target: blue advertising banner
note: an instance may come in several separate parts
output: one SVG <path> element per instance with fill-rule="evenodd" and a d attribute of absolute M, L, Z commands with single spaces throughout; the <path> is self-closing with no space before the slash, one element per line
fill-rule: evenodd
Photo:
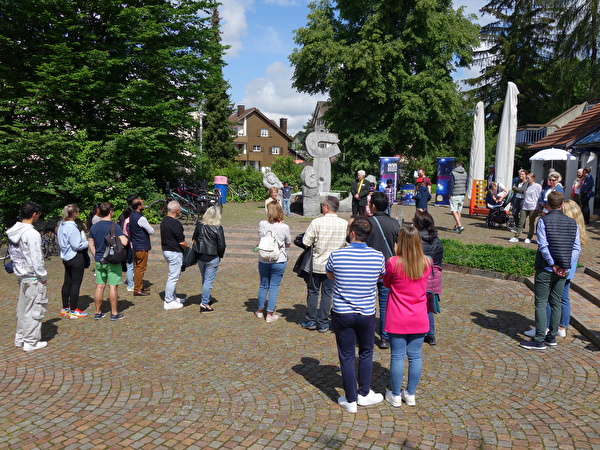
<path fill-rule="evenodd" d="M 451 177 L 451 173 L 454 168 L 454 164 L 455 158 L 451 157 L 445 158 L 438 158 L 437 181 L 435 199 L 435 205 L 449 205 L 449 192 Z"/>
<path fill-rule="evenodd" d="M 397 186 L 398 180 L 398 173 L 399 157 L 380 157 L 380 174 L 379 183 L 377 187 L 377 191 L 386 192 L 385 189 L 387 186 L 388 180 L 391 180 L 391 185 L 393 189 L 391 195 L 388 195 L 388 199 L 390 196 L 394 199 L 394 203 L 396 203 L 398 198 Z"/>

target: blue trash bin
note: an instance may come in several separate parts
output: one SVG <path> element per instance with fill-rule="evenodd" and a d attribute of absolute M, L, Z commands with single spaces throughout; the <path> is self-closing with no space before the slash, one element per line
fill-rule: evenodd
<path fill-rule="evenodd" d="M 220 193 L 221 201 L 222 205 L 226 203 L 228 181 L 227 177 L 223 176 L 215 176 L 213 182 L 215 190 L 218 189 Z"/>

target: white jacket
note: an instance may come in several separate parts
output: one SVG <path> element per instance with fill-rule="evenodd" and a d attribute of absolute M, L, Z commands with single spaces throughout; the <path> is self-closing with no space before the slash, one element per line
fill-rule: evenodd
<path fill-rule="evenodd" d="M 13 258 L 14 273 L 18 278 L 35 277 L 42 281 L 47 281 L 47 272 L 44 266 L 44 259 L 41 246 L 41 236 L 39 232 L 35 230 L 32 224 L 26 224 L 18 221 L 14 226 L 7 230 L 7 236 L 12 243 L 18 246 L 20 258 Z"/>

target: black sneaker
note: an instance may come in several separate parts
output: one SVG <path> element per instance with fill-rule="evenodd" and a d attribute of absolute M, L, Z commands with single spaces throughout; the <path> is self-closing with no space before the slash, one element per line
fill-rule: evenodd
<path fill-rule="evenodd" d="M 430 336 L 426 335 L 424 341 L 426 343 L 430 345 L 430 346 L 434 346 L 437 344 L 434 336 Z"/>
<path fill-rule="evenodd" d="M 378 345 L 380 349 L 389 349 L 390 347 L 390 343 L 389 339 L 382 338 L 380 341 L 379 345 Z"/>
<path fill-rule="evenodd" d="M 545 339 L 545 344 L 549 346 L 557 346 L 557 342 L 555 338 L 554 337 L 550 337 L 546 336 Z"/>
<path fill-rule="evenodd" d="M 115 321 L 119 320 L 124 319 L 124 315 L 123 313 L 120 313 L 116 314 L 112 314 L 110 315 L 110 319 L 111 321 Z"/>
<path fill-rule="evenodd" d="M 519 344 L 521 347 L 530 350 L 546 350 L 546 346 L 544 342 L 538 342 L 533 340 L 531 341 L 524 341 Z"/>
<path fill-rule="evenodd" d="M 462 233 L 463 230 L 464 232 L 464 228 L 465 227 L 461 226 L 457 228 L 457 232 L 458 234 Z"/>
<path fill-rule="evenodd" d="M 99 320 L 103 318 L 106 314 L 107 313 L 95 313 L 94 318 L 95 320 Z"/>

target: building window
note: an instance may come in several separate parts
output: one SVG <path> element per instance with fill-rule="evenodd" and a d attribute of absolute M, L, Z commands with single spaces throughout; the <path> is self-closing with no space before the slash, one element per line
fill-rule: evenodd
<path fill-rule="evenodd" d="M 269 130 L 267 129 L 261 129 L 260 136 L 263 137 L 269 137 Z"/>
<path fill-rule="evenodd" d="M 278 146 L 275 146 L 271 147 L 271 153 L 275 155 L 279 155 L 280 153 L 280 147 Z"/>
<path fill-rule="evenodd" d="M 253 152 L 261 152 L 261 146 L 257 145 L 254 145 L 253 148 Z"/>

